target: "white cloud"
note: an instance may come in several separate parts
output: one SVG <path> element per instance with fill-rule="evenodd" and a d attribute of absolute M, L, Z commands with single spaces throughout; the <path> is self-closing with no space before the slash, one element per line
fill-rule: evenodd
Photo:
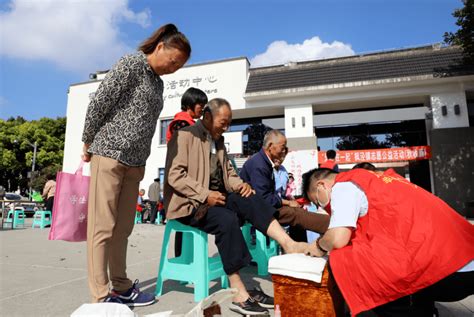
<path fill-rule="evenodd" d="M 288 62 L 292 62 L 330 58 L 353 55 L 355 54 L 350 45 L 337 41 L 330 43 L 325 43 L 317 36 L 306 40 L 301 44 L 289 44 L 285 41 L 276 41 L 270 44 L 265 52 L 257 55 L 253 58 L 251 60 L 252 67 L 267 66 L 269 65 L 284 64 Z"/>
<path fill-rule="evenodd" d="M 0 54 L 13 58 L 32 60 L 44 60 L 49 61 L 64 69 L 86 73 L 99 69 L 107 68 L 122 55 L 134 50 L 119 39 L 119 23 L 124 21 L 138 24 L 146 28 L 150 23 L 150 11 L 134 12 L 128 8 L 128 0 L 109 0 L 105 1 L 97 0 L 82 1 L 74 0 L 12 0 L 9 6 L 9 10 L 0 12 Z"/>

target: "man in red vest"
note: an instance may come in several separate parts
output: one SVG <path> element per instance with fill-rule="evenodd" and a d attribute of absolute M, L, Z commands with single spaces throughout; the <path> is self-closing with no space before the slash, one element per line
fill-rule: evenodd
<path fill-rule="evenodd" d="M 308 199 L 326 209 L 331 215 L 329 227 L 326 233 L 316 241 L 316 249 L 312 255 L 321 256 L 329 252 L 330 268 L 337 286 L 348 305 L 353 316 L 433 316 L 434 301 L 458 301 L 474 293 L 474 227 L 439 198 L 408 181 L 391 170 L 380 172 L 357 169 L 337 174 L 331 169 L 319 169 L 308 172 L 304 178 L 304 190 Z"/>
<path fill-rule="evenodd" d="M 335 160 L 336 158 L 336 153 L 335 151 L 331 149 L 326 152 L 326 156 L 327 160 L 319 166 L 321 167 L 319 168 L 326 168 L 334 170 L 335 172 L 339 172 L 339 167 Z"/>

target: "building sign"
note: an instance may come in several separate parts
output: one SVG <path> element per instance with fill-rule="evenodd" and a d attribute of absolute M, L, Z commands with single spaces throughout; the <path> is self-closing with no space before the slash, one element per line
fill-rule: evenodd
<path fill-rule="evenodd" d="M 164 81 L 164 85 L 165 91 L 163 95 L 164 101 L 176 98 L 180 99 L 186 90 L 191 87 L 198 88 L 202 90 L 212 99 L 212 95 L 218 93 L 218 89 L 217 85 L 218 79 L 217 75 L 197 76 L 198 75 L 186 78 L 182 77 L 178 78 L 174 78 Z"/>
<path fill-rule="evenodd" d="M 423 160 L 431 158 L 431 146 L 414 146 L 412 147 L 407 147 L 383 149 L 363 150 L 336 151 L 336 162 L 339 164 L 353 163 L 370 162 L 372 163 L 377 162 L 395 162 L 400 161 Z M 319 161 L 322 163 L 326 161 L 326 152 L 321 151 L 318 153 Z"/>

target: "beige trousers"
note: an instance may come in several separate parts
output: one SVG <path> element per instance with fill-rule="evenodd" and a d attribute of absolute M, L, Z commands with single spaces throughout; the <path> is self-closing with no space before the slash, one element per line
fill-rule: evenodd
<path fill-rule="evenodd" d="M 87 249 L 88 263 L 88 281 L 93 303 L 104 299 L 109 293 L 109 271 L 113 289 L 119 292 L 128 290 L 133 284 L 131 280 L 127 278 L 126 269 L 126 258 L 128 238 L 133 229 L 139 185 L 144 175 L 144 167 L 131 167 L 109 158 L 93 154 L 91 161 L 91 173 L 88 208 Z"/>

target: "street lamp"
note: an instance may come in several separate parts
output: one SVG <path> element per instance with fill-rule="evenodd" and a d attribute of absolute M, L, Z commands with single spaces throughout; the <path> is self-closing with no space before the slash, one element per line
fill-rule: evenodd
<path fill-rule="evenodd" d="M 35 168 L 37 149 L 37 143 L 35 140 L 34 144 L 25 139 L 25 140 L 34 150 L 33 152 L 32 167 L 30 181 L 29 194 L 30 202 L 32 199 L 32 188 L 31 184 L 33 181 Z M 14 140 L 14 143 L 18 143 L 18 140 Z"/>

